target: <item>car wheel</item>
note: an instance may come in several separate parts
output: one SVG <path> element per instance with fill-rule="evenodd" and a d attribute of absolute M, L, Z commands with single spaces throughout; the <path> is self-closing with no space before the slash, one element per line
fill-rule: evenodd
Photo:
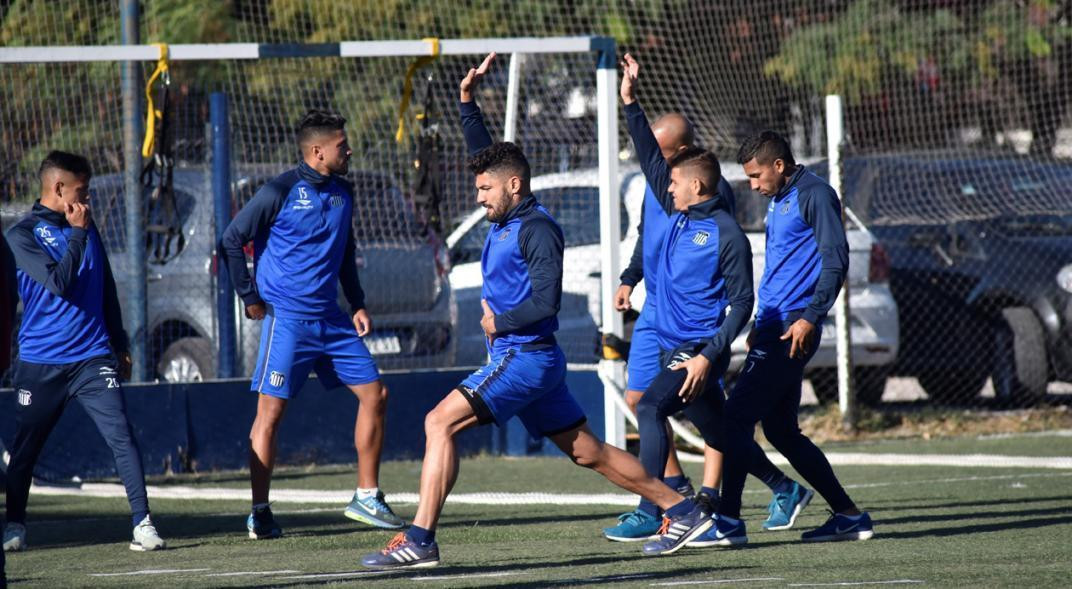
<path fill-rule="evenodd" d="M 999 325 L 995 332 L 995 353 L 992 377 L 997 398 L 1007 403 L 1032 404 L 1045 396 L 1049 372 L 1045 336 L 1041 325 L 1031 308 L 1014 307 L 1001 310 L 1004 325 Z"/>
<path fill-rule="evenodd" d="M 854 368 L 854 382 L 857 401 L 869 406 L 875 406 L 880 404 L 890 370 L 888 366 L 862 366 Z M 826 368 L 817 370 L 810 379 L 817 398 L 820 403 L 837 402 L 838 396 L 837 369 Z"/>
<path fill-rule="evenodd" d="M 199 382 L 216 377 L 215 358 L 215 351 L 211 343 L 208 339 L 200 337 L 185 337 L 172 342 L 164 352 L 158 365 L 158 371 L 163 381 L 172 382 Z"/>

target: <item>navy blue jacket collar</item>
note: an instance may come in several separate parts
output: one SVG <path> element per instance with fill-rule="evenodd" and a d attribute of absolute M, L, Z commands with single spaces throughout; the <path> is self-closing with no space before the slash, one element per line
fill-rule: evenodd
<path fill-rule="evenodd" d="M 514 219 L 524 215 L 536 208 L 539 204 L 535 196 L 531 194 L 524 196 L 517 206 L 510 210 L 498 224 L 500 227 L 505 225 Z"/>
<path fill-rule="evenodd" d="M 66 219 L 65 214 L 57 212 L 42 205 L 38 199 L 34 204 L 31 211 L 32 215 L 47 222 L 59 227 L 65 227 L 69 225 Z"/>
<path fill-rule="evenodd" d="M 306 162 L 302 161 L 297 168 L 298 176 L 303 180 L 317 187 L 321 186 L 331 180 L 332 176 L 326 176 L 321 174 L 311 167 Z"/>
<path fill-rule="evenodd" d="M 721 194 L 717 193 L 714 197 L 689 207 L 686 213 L 686 217 L 693 220 L 703 219 L 712 217 L 719 210 L 726 210 L 725 202 Z"/>
<path fill-rule="evenodd" d="M 796 170 L 789 179 L 785 186 L 775 195 L 774 200 L 779 200 L 791 191 L 803 176 L 805 173 L 805 166 L 798 164 Z"/>

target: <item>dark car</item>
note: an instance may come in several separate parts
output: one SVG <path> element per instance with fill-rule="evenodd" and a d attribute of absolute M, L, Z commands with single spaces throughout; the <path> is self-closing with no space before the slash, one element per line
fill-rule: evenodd
<path fill-rule="evenodd" d="M 843 193 L 846 204 L 887 248 L 891 269 L 890 286 L 901 310 L 901 346 L 894 373 L 916 377 L 931 398 L 941 400 L 965 399 L 976 396 L 991 378 L 995 396 L 1005 403 L 1031 403 L 1044 396 L 1049 381 L 1072 381 L 1072 195 L 1072 166 L 1042 162 L 1012 155 L 919 152 L 850 156 L 843 161 Z M 825 176 L 824 163 L 813 168 Z"/>
<path fill-rule="evenodd" d="M 446 275 L 445 250 L 417 221 L 410 202 L 390 178 L 380 173 L 356 171 L 348 176 L 355 186 L 354 233 L 358 248 L 357 261 L 375 330 L 364 339 L 382 369 L 453 366 L 455 346 L 451 328 L 457 313 Z M 174 227 L 178 234 L 168 239 L 165 233 L 148 232 L 147 303 L 151 360 L 161 378 L 171 381 L 190 381 L 216 377 L 217 315 L 215 292 L 215 227 L 209 174 L 204 168 L 181 168 L 174 171 L 175 214 L 161 217 L 161 205 L 149 206 L 149 227 Z M 108 174 L 92 179 L 94 216 L 112 264 L 121 300 L 129 290 L 131 272 L 125 259 L 123 177 Z M 255 365 L 261 323 L 245 319 L 236 299 L 239 375 L 249 375 Z M 252 168 L 236 171 L 233 189 L 236 210 L 276 173 L 268 169 Z"/>

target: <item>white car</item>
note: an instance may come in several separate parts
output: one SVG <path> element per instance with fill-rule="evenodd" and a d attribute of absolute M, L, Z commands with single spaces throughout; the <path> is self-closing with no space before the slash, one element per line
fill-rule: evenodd
<path fill-rule="evenodd" d="M 570 363 L 593 363 L 598 361 L 601 314 L 598 177 L 595 168 L 535 177 L 530 184 L 535 197 L 555 216 L 565 235 L 563 293 L 557 338 Z M 847 232 L 850 249 L 849 279 L 851 336 L 859 397 L 868 403 L 880 400 L 886 375 L 897 354 L 899 338 L 898 309 L 888 286 L 889 264 L 883 249 L 865 228 L 850 225 Z M 480 258 L 487 230 L 484 208 L 475 209 L 446 240 L 453 264 L 449 278 L 458 305 L 457 358 L 459 365 L 480 365 L 487 361 L 483 333 L 479 326 L 481 286 Z M 764 269 L 766 198 L 751 191 L 741 165 L 723 163 L 723 177 L 733 186 L 737 202 L 737 219 L 749 237 L 753 255 L 754 282 L 757 288 Z M 646 181 L 636 166 L 623 166 L 620 177 L 623 202 L 620 260 L 624 270 L 635 246 Z M 823 399 L 836 395 L 836 381 L 825 377 L 834 371 L 836 355 L 833 312 L 824 324 L 821 346 L 809 366 L 816 392 Z M 741 365 L 745 356 L 745 334 L 732 344 L 731 371 Z M 643 281 L 632 293 L 633 308 L 641 309 L 645 296 Z"/>

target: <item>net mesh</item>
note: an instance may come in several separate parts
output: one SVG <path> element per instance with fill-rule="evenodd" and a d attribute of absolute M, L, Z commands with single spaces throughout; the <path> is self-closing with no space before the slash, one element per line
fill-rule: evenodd
<path fill-rule="evenodd" d="M 731 165 L 742 138 L 767 127 L 786 134 L 798 159 L 825 173 L 824 94 L 839 93 L 845 100 L 846 136 L 843 198 L 868 231 L 853 229 L 852 326 L 861 394 L 871 401 L 1031 402 L 1065 390 L 1072 377 L 1069 283 L 1072 201 L 1066 189 L 1072 145 L 1067 115 L 1072 67 L 1072 28 L 1068 3 L 1055 1 L 767 0 L 721 2 L 645 0 L 525 0 L 513 2 L 470 0 L 443 7 L 405 0 L 352 3 L 295 0 L 142 2 L 142 42 L 325 42 L 361 40 L 609 34 L 643 63 L 640 98 L 649 114 L 679 110 L 695 121 L 699 141 Z M 267 178 L 294 164 L 293 125 L 307 108 L 335 107 L 345 116 L 368 204 L 355 219 L 373 311 L 392 318 L 375 338 L 384 366 L 405 368 L 480 362 L 478 284 L 465 281 L 482 234 L 479 224 L 448 247 L 445 240 L 475 210 L 456 114 L 457 80 L 479 58 L 442 57 L 418 73 L 404 142 L 393 141 L 407 58 L 322 58 L 173 64 L 172 146 L 192 204 L 207 195 L 207 96 L 213 90 L 225 90 L 231 102 L 236 208 Z M 122 173 L 119 67 L 115 63 L 0 65 L 0 83 L 7 93 L 0 107 L 0 190 L 6 222 L 35 194 L 33 171 L 47 149 L 68 148 L 89 155 L 99 176 Z M 522 66 L 518 139 L 545 188 L 542 196 L 565 227 L 577 260 L 593 256 L 594 180 L 585 174 L 596 165 L 593 56 L 529 55 Z M 9 2 L 0 7 L 3 45 L 99 45 L 119 42 L 119 9 L 116 1 L 67 0 L 56 2 Z M 568 255 L 561 340 L 571 361 L 594 361 L 599 318 L 598 281 Z M 416 190 L 419 124 L 413 114 L 427 111 L 436 130 L 442 198 L 438 231 Z M 504 55 L 479 95 L 494 136 L 502 133 L 507 69 Z M 738 190 L 742 224 L 760 238 L 765 203 L 728 164 L 727 176 Z M 173 322 L 153 341 L 156 361 L 176 339 L 214 334 L 211 318 L 205 331 Z M 812 362 L 811 387 L 821 398 L 831 398 L 833 356 L 824 351 Z M 243 369 L 248 373 L 258 331 L 243 324 Z M 121 245 L 122 222 L 106 225 L 112 241 Z M 623 158 L 632 155 L 622 124 Z M 636 227 L 626 205 L 622 227 Z M 623 181 L 636 169 L 624 162 Z"/>

